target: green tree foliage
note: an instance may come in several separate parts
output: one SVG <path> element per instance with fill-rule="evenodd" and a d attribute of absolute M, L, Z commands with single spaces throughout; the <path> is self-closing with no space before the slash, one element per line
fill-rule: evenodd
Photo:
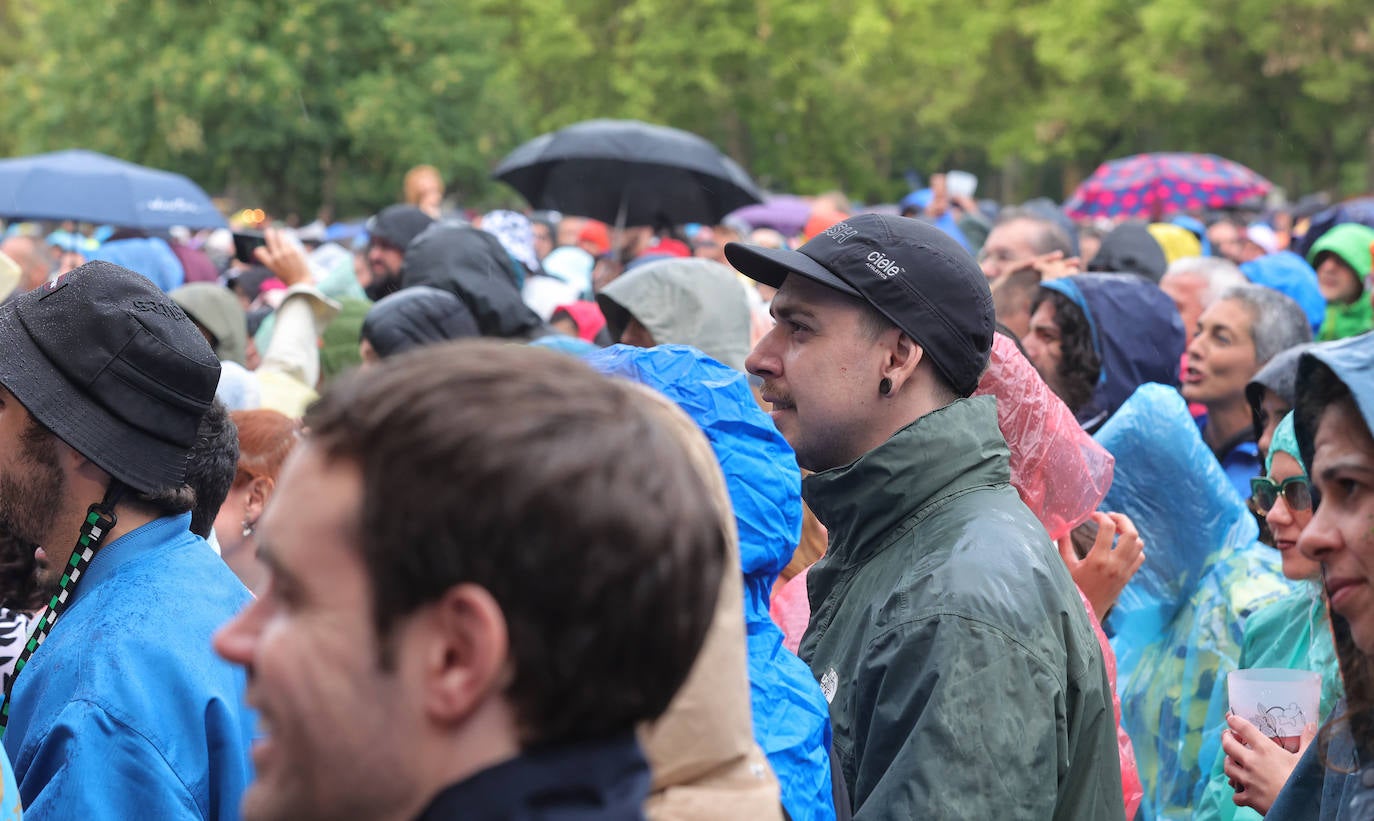
<path fill-rule="evenodd" d="M 1366 0 L 1140 0 L 977 0 L 695 0 L 378 0 L 364 5 L 348 0 L 79 0 L 24 4 L 0 1 L 0 27 L 14 43 L 0 63 L 1 151 L 27 153 L 80 146 L 187 173 L 212 190 L 309 218 L 322 203 L 342 214 L 367 212 L 398 197 L 403 170 L 421 161 L 436 164 L 469 203 L 515 201 L 510 191 L 488 179 L 489 169 L 521 140 L 590 117 L 633 117 L 686 128 L 717 142 L 771 188 L 811 193 L 835 187 L 867 200 L 893 199 L 907 190 L 906 175 L 957 165 L 984 174 L 987 193 L 1012 198 L 1045 192 L 1056 198 L 1103 159 L 1146 150 L 1210 150 L 1248 163 L 1294 190 L 1374 190 L 1374 14 Z"/>

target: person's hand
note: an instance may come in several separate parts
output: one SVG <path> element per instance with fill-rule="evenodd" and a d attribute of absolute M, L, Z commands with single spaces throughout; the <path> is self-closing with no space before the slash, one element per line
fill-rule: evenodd
<path fill-rule="evenodd" d="M 265 245 L 254 249 L 256 259 L 275 274 L 288 288 L 298 284 L 311 282 L 313 278 L 303 249 L 290 241 L 278 230 L 270 227 L 264 230 Z"/>
<path fill-rule="evenodd" d="M 1121 513 L 1096 513 L 1092 515 L 1099 528 L 1093 545 L 1084 558 L 1079 559 L 1073 547 L 1071 534 L 1061 537 L 1058 543 L 1059 551 L 1075 583 L 1088 599 L 1099 619 L 1104 618 L 1126 585 L 1144 562 L 1144 544 L 1131 520 Z M 1113 538 L 1119 537 L 1114 548 Z"/>
<path fill-rule="evenodd" d="M 1020 268 L 1027 268 L 1035 270 L 1041 275 L 1042 282 L 1074 275 L 1082 271 L 1082 264 L 1079 257 L 1065 257 L 1062 251 L 1054 251 L 1037 256 L 1025 262 Z"/>
<path fill-rule="evenodd" d="M 1235 791 L 1233 799 L 1236 805 L 1249 807 L 1262 814 L 1267 813 L 1276 797 L 1297 765 L 1299 759 L 1317 733 L 1316 724 L 1308 724 L 1302 735 L 1296 752 L 1289 751 L 1261 732 L 1250 722 L 1235 714 L 1227 716 L 1228 729 L 1222 731 L 1221 745 L 1225 754 L 1224 771 Z"/>

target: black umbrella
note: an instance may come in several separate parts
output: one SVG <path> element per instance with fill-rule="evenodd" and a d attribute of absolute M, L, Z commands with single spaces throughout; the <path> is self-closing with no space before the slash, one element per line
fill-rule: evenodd
<path fill-rule="evenodd" d="M 634 121 L 602 119 L 579 123 L 534 139 L 511 152 L 492 174 L 513 187 L 535 208 L 594 218 L 617 226 L 667 226 L 694 222 L 715 224 L 734 209 L 763 201 L 761 194 L 745 171 L 708 141 L 681 130 Z"/>

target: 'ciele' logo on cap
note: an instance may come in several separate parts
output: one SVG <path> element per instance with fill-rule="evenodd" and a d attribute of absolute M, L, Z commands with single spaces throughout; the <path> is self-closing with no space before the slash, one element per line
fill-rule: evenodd
<path fill-rule="evenodd" d="M 827 229 L 824 234 L 834 240 L 838 244 L 843 244 L 858 234 L 858 229 L 841 222 Z"/>
<path fill-rule="evenodd" d="M 876 275 L 885 280 L 904 273 L 904 269 L 893 260 L 881 252 L 876 250 L 869 253 L 867 257 L 868 266 Z"/>

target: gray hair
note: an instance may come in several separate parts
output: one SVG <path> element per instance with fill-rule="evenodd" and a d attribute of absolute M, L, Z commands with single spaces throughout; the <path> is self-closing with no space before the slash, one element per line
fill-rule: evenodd
<path fill-rule="evenodd" d="M 1073 243 L 1063 228 L 1034 209 L 1022 207 L 1012 207 L 1000 210 L 995 224 L 999 226 L 1018 221 L 1025 221 L 1034 223 L 1037 229 L 1032 240 L 1032 245 L 1036 254 L 1041 255 L 1057 251 L 1062 252 L 1067 259 L 1076 253 Z"/>
<path fill-rule="evenodd" d="M 1235 300 L 1243 304 L 1251 316 L 1251 337 L 1255 348 L 1257 364 L 1262 366 L 1279 353 L 1296 345 L 1312 341 L 1311 327 L 1303 310 L 1293 299 L 1273 289 L 1261 285 L 1248 284 L 1230 288 L 1223 292 L 1217 301 Z"/>
<path fill-rule="evenodd" d="M 1246 285 L 1249 281 L 1236 265 L 1227 259 L 1216 257 L 1195 256 L 1179 258 L 1170 264 L 1164 275 L 1164 279 L 1175 276 L 1194 276 L 1205 282 L 1201 295 L 1201 307 L 1205 309 L 1215 302 L 1221 293 Z"/>

